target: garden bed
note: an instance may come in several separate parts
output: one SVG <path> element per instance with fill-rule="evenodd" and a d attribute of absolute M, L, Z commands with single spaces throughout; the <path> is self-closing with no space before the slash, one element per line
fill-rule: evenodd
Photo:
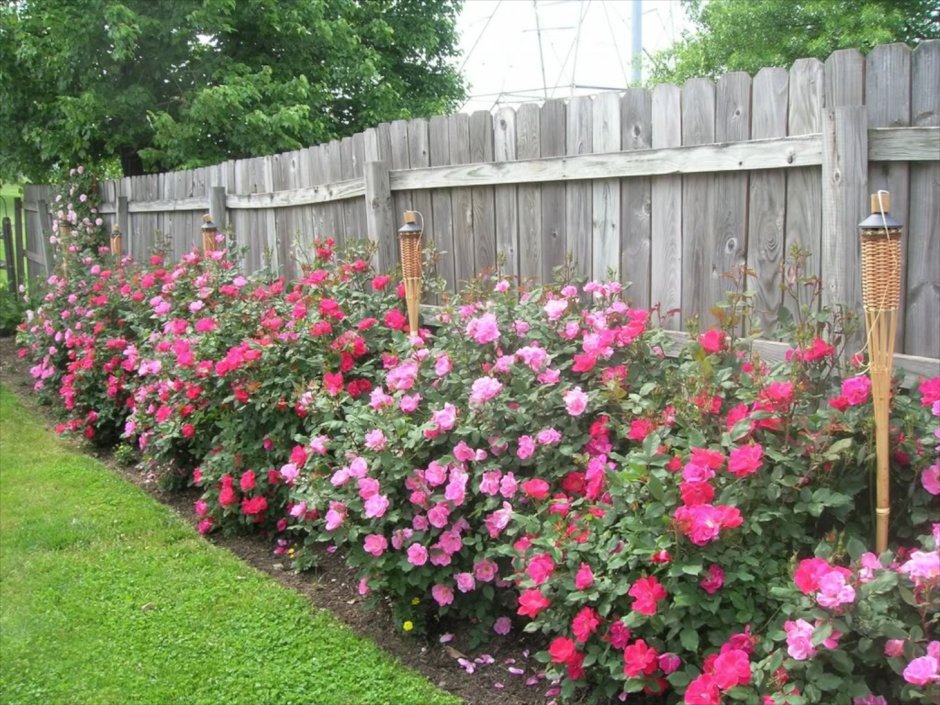
<path fill-rule="evenodd" d="M 525 662 L 524 653 L 532 653 L 531 645 L 517 637 L 500 638 L 483 648 L 479 647 L 467 655 L 473 658 L 481 654 L 491 654 L 496 662 L 470 675 L 457 664 L 458 649 L 467 649 L 458 628 L 449 649 L 437 640 L 403 635 L 394 621 L 390 610 L 366 606 L 356 590 L 356 580 L 341 556 L 321 551 L 317 567 L 305 573 L 294 572 L 284 558 L 273 555 L 271 537 L 259 534 L 225 536 L 214 532 L 204 538 L 230 551 L 240 559 L 305 597 L 313 607 L 328 610 L 361 636 L 369 639 L 402 663 L 417 671 L 440 688 L 461 698 L 466 705 L 541 705 L 546 702 L 544 682 L 534 686 L 525 686 L 526 678 L 508 672 L 507 658 L 516 666 Z M 192 506 L 201 493 L 194 488 L 170 491 L 162 488 L 153 474 L 119 462 L 111 452 L 77 441 L 72 441 L 77 449 L 95 456 L 113 472 L 138 486 L 160 502 L 170 507 L 193 528 L 199 523 Z M 17 357 L 15 341 L 12 337 L 0 337 L 0 384 L 15 394 L 25 407 L 45 419 L 49 428 L 54 427 L 57 420 L 52 408 L 39 402 L 33 390 L 33 381 L 25 361 Z"/>

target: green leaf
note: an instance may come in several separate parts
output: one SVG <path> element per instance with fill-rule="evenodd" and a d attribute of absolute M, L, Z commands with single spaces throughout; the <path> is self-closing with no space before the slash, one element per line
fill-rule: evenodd
<path fill-rule="evenodd" d="M 839 689 L 843 682 L 843 678 L 834 674 L 822 673 L 813 678 L 813 684 L 823 691 L 829 692 Z"/>
<path fill-rule="evenodd" d="M 684 628 L 680 634 L 680 642 L 686 651 L 694 653 L 698 651 L 700 641 L 697 630 L 690 628 Z"/>

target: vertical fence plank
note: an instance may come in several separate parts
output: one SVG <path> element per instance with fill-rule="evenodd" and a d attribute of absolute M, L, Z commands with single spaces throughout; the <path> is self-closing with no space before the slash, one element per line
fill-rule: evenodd
<path fill-rule="evenodd" d="M 595 279 L 606 280 L 612 271 L 614 278 L 619 279 L 620 257 L 620 185 L 617 179 L 594 180 L 592 188 L 592 249 L 593 253 L 592 274 Z M 595 153 L 614 152 L 620 150 L 620 101 L 619 94 L 611 92 L 597 95 L 594 99 L 593 112 L 593 144 Z"/>
<path fill-rule="evenodd" d="M 386 248 L 382 246 L 382 242 L 391 240 L 389 233 L 394 231 L 394 217 L 392 211 L 392 197 L 389 185 L 389 171 L 387 162 L 375 161 L 367 161 L 364 172 L 367 225 L 367 234 L 370 241 L 378 246 L 377 254 L 379 271 L 386 271 L 390 269 L 391 263 L 383 259 L 389 256 Z"/>
<path fill-rule="evenodd" d="M 782 170 L 759 170 L 751 173 L 749 182 L 747 266 L 756 275 L 752 286 L 756 296 L 755 304 L 760 330 L 766 336 L 772 335 L 777 321 L 777 313 L 782 300 L 779 271 L 783 255 L 786 188 L 786 177 Z M 754 78 L 752 88 L 752 119 L 751 136 L 754 140 L 786 136 L 787 121 L 788 72 L 782 68 L 763 68 Z"/>
<path fill-rule="evenodd" d="M 796 247 L 810 254 L 804 272 L 786 272 L 785 277 L 792 280 L 799 277 L 821 277 L 822 239 L 822 189 L 820 168 L 806 167 L 788 170 L 785 215 L 785 235 L 784 258 Z M 802 59 L 795 61 L 789 72 L 789 89 L 787 134 L 792 136 L 822 132 L 822 114 L 824 95 L 824 68 L 821 61 L 814 59 Z M 784 305 L 791 307 L 805 307 L 811 305 L 811 290 L 804 287 L 798 287 L 796 302 L 784 301 Z M 799 311 L 793 310 L 794 318 Z"/>
<path fill-rule="evenodd" d="M 431 195 L 433 226 L 432 239 L 439 254 L 438 273 L 445 281 L 448 291 L 453 294 L 457 292 L 456 282 L 453 216 L 451 206 L 451 192 L 446 189 L 433 189 Z M 447 117 L 435 116 L 429 120 L 430 166 L 442 166 L 450 163 L 450 144 Z"/>
<path fill-rule="evenodd" d="M 472 196 L 471 189 L 463 187 L 451 189 L 452 218 L 454 229 L 455 274 L 458 291 L 462 289 L 465 283 L 472 279 L 477 272 L 474 254 Z M 467 164 L 470 160 L 469 115 L 457 114 L 448 117 L 448 128 L 451 164 Z"/>
<path fill-rule="evenodd" d="M 475 266 L 478 273 L 495 270 L 496 262 L 495 221 L 495 202 L 494 187 L 476 187 L 471 190 L 472 204 L 473 243 L 475 254 Z M 476 111 L 469 116 L 470 162 L 494 162 L 494 150 L 492 117 L 489 111 Z"/>
<path fill-rule="evenodd" d="M 356 203 L 357 199 L 345 199 L 340 204 L 343 210 L 344 236 L 347 241 L 363 238 L 363 233 L 359 231 L 357 224 Z M 345 180 L 355 178 L 355 164 L 354 143 L 352 137 L 345 137 L 340 142 L 340 179 Z"/>
<path fill-rule="evenodd" d="M 866 57 L 865 84 L 865 100 L 868 113 L 869 128 L 910 126 L 911 117 L 911 49 L 903 42 L 875 47 Z M 891 214 L 903 224 L 909 223 L 909 168 L 907 163 L 901 162 L 869 163 L 869 190 L 873 193 L 883 189 L 891 193 Z M 907 270 L 907 257 L 901 257 L 901 287 L 900 310 L 905 310 Z M 899 352 L 904 349 L 904 316 L 900 315 L 897 322 L 896 348 Z"/>
<path fill-rule="evenodd" d="M 564 183 L 547 183 L 541 185 L 541 235 L 543 256 L 541 278 L 543 282 L 551 282 L 554 278 L 554 269 L 564 264 L 569 248 L 569 240 L 565 229 L 566 223 L 566 208 L 565 187 Z M 546 100 L 540 110 L 540 157 L 562 156 L 566 151 L 566 109 L 563 99 Z"/>
<path fill-rule="evenodd" d="M 715 195 L 712 175 L 686 175 L 683 179 L 682 207 L 684 214 L 682 222 L 682 294 L 683 324 L 692 316 L 697 316 L 703 326 L 710 325 L 710 307 L 708 279 L 711 275 L 710 264 L 715 202 Z M 682 146 L 711 143 L 715 141 L 715 85 L 708 79 L 691 79 L 682 87 Z"/>
<path fill-rule="evenodd" d="M 25 223 L 23 205 L 23 198 L 15 197 L 14 202 L 13 233 L 16 263 L 16 267 L 19 274 L 20 283 L 24 285 L 28 285 L 28 278 L 25 230 Z"/>
<path fill-rule="evenodd" d="M 494 188 L 495 229 L 497 257 L 503 262 L 501 273 L 514 278 L 519 275 L 518 219 L 517 188 L 513 185 L 509 186 L 498 186 Z M 494 149 L 494 159 L 497 163 L 516 160 L 516 112 L 511 108 L 503 107 L 493 117 Z"/>
<path fill-rule="evenodd" d="M 523 280 L 531 278 L 540 278 L 543 268 L 543 260 L 541 236 L 541 197 L 539 185 L 519 185 L 518 190 L 519 236 L 519 273 Z M 539 158 L 540 154 L 540 114 L 538 106 L 531 103 L 520 105 L 516 114 L 516 148 L 517 158 L 521 160 Z"/>
<path fill-rule="evenodd" d="M 646 308 L 650 305 L 651 223 L 651 179 L 647 177 L 635 177 L 621 180 L 621 213 L 620 278 L 623 283 L 630 283 L 629 297 L 633 305 Z M 621 100 L 621 144 L 624 151 L 651 148 L 652 144 L 652 94 L 645 89 L 630 88 L 626 92 Z"/>
<path fill-rule="evenodd" d="M 339 140 L 334 140 L 325 145 L 324 161 L 323 166 L 326 183 L 331 183 L 342 180 L 341 147 Z M 347 236 L 344 219 L 344 209 L 341 202 L 333 202 L 328 205 L 327 215 L 330 231 L 339 245 L 346 245 L 352 238 Z"/>
<path fill-rule="evenodd" d="M 356 198 L 350 199 L 352 220 L 346 222 L 347 235 L 355 239 L 364 239 L 366 235 L 365 214 L 365 199 Z M 362 178 L 364 174 L 365 154 L 365 141 L 363 133 L 357 133 L 353 138 L 352 148 L 353 160 L 352 178 Z"/>
<path fill-rule="evenodd" d="M 822 297 L 824 305 L 846 304 L 852 311 L 861 312 L 860 257 L 856 225 L 866 216 L 868 208 L 867 165 L 867 119 L 865 106 L 842 106 L 826 110 L 823 126 L 823 150 L 822 179 L 823 194 L 822 273 L 823 284 Z M 849 352 L 855 352 L 852 346 L 862 344 L 860 339 L 849 341 Z"/>
<path fill-rule="evenodd" d="M 735 288 L 735 279 L 741 265 L 746 264 L 747 240 L 747 210 L 748 172 L 718 174 L 714 182 L 714 225 L 708 250 L 710 274 L 706 283 L 708 302 L 712 306 L 721 302 L 727 293 Z M 745 72 L 735 72 L 722 75 L 717 83 L 715 137 L 717 142 L 731 142 L 746 141 L 750 139 L 751 118 L 751 76 Z"/>
<path fill-rule="evenodd" d="M 307 164 L 306 168 L 309 172 L 311 185 L 317 185 L 325 183 L 322 154 L 322 146 L 318 145 L 307 149 L 304 159 Z M 326 206 L 321 204 L 311 206 L 311 223 L 312 227 L 311 234 L 312 238 L 322 240 L 330 236 L 326 231 Z"/>
<path fill-rule="evenodd" d="M 396 120 L 389 125 L 390 149 L 389 166 L 391 170 L 406 170 L 410 168 L 410 149 L 408 141 L 408 123 L 403 120 Z M 394 224 L 401 225 L 403 211 L 413 209 L 413 192 L 398 191 L 392 194 Z M 397 234 L 392 232 L 391 236 L 395 242 L 397 251 Z M 400 256 L 396 254 L 393 260 L 393 264 L 399 263 Z"/>
<path fill-rule="evenodd" d="M 682 245 L 683 216 L 682 209 L 682 178 L 678 175 L 653 177 L 651 187 L 651 305 L 659 308 L 663 326 L 668 329 L 678 329 L 681 321 L 682 273 L 683 250 Z M 652 95 L 652 148 L 676 147 L 681 145 L 681 89 L 673 85 L 660 85 L 655 88 Z"/>
<path fill-rule="evenodd" d="M 824 67 L 825 78 L 824 85 L 824 106 L 829 109 L 841 106 L 864 104 L 865 73 L 865 60 L 861 53 L 855 49 L 836 50 L 825 62 Z"/>
<path fill-rule="evenodd" d="M 904 315 L 906 324 L 905 329 L 904 353 L 934 357 L 940 356 L 940 327 L 936 324 L 940 315 L 940 275 L 937 254 L 940 250 L 940 163 L 934 161 L 911 164 L 910 173 L 910 211 L 907 225 L 908 293 Z M 923 41 L 913 52 L 912 71 L 912 123 L 916 126 L 940 126 L 940 91 L 936 90 L 940 82 L 940 40 Z"/>
<path fill-rule="evenodd" d="M 407 124 L 407 129 L 409 152 L 409 163 L 412 168 L 422 168 L 430 165 L 430 148 L 428 126 L 428 121 L 424 118 L 411 120 Z M 418 211 L 424 228 L 423 239 L 425 243 L 434 243 L 434 225 L 432 207 L 431 194 L 429 190 L 423 189 L 412 192 L 411 197 L 412 209 Z M 436 304 L 440 303 L 437 295 L 424 294 L 424 300 L 429 303 Z M 400 218 L 400 213 L 395 215 Z"/>
<path fill-rule="evenodd" d="M 566 187 L 566 218 L 565 229 L 569 250 L 573 257 L 577 274 L 582 279 L 587 279 L 591 276 L 592 250 L 593 241 L 592 216 L 593 199 L 591 181 L 568 181 Z M 566 122 L 566 154 L 571 155 L 587 154 L 593 152 L 593 102 L 589 96 L 573 96 L 568 103 L 568 112 Z"/>

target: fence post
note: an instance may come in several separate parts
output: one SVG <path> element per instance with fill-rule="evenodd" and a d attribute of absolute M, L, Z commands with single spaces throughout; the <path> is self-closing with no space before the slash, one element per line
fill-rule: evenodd
<path fill-rule="evenodd" d="M 12 295 L 16 298 L 18 279 L 16 250 L 14 246 L 12 228 L 12 223 L 9 217 L 2 218 L 2 237 L 5 259 L 4 264 L 7 274 L 7 278 L 8 286 Z"/>
<path fill-rule="evenodd" d="M 822 305 L 846 304 L 851 311 L 857 312 L 861 309 L 860 258 L 857 224 L 865 217 L 868 194 L 868 130 L 867 112 L 865 106 L 840 106 L 825 111 L 823 116 L 822 185 L 822 250 L 821 255 Z M 862 338 L 859 334 L 848 342 L 847 352 L 854 353 L 861 346 Z"/>
<path fill-rule="evenodd" d="M 393 234 L 396 230 L 392 206 L 388 164 L 383 161 L 368 161 L 365 165 L 364 173 L 366 208 L 366 222 L 368 239 L 377 245 L 377 254 L 373 261 L 381 272 L 390 268 L 394 261 Z"/>
<path fill-rule="evenodd" d="M 13 230 L 14 248 L 16 255 L 16 264 L 19 275 L 19 285 L 26 285 L 28 281 L 28 275 L 26 251 L 26 239 L 24 225 L 23 198 L 14 198 L 14 215 Z"/>

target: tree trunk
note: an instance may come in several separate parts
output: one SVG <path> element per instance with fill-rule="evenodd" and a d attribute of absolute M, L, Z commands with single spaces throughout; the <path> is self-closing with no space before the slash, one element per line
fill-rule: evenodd
<path fill-rule="evenodd" d="M 129 146 L 121 147 L 120 155 L 122 170 L 124 176 L 136 176 L 145 174 L 142 160 L 134 147 Z"/>

